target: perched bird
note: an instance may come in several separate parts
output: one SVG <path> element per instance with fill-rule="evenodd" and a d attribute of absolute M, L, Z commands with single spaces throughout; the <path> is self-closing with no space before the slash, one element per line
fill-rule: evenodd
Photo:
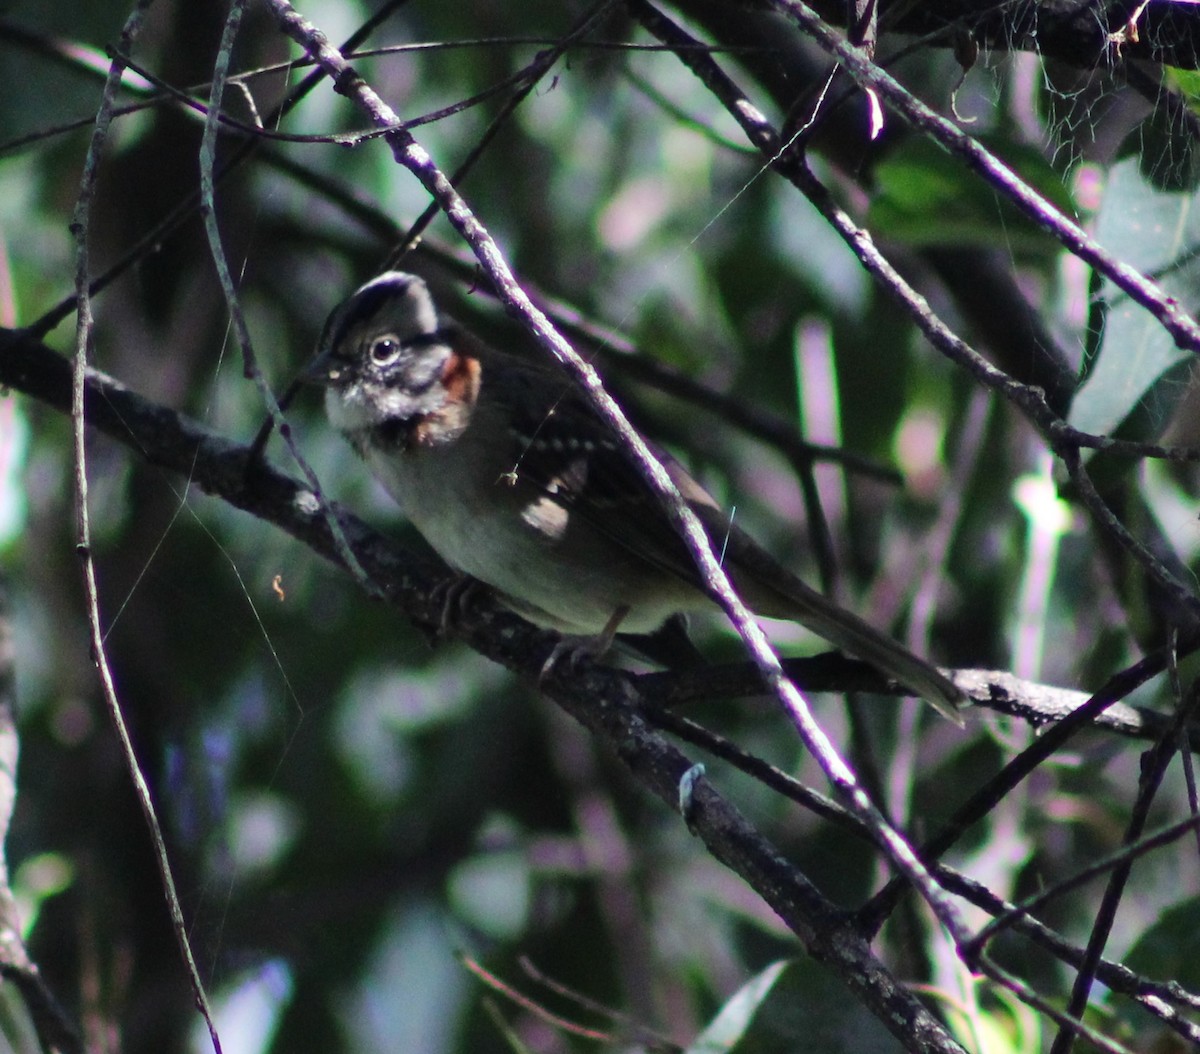
<path fill-rule="evenodd" d="M 610 641 L 614 633 L 650 634 L 674 613 L 712 607 L 687 549 L 637 468 L 566 372 L 491 348 L 439 315 L 424 280 L 408 273 L 388 272 L 365 284 L 331 313 L 306 379 L 326 386 L 325 407 L 332 426 L 345 435 L 411 522 L 450 566 L 493 587 L 508 607 L 539 626 Z M 713 540 L 735 587 L 747 605 L 762 616 L 793 620 L 914 690 L 958 723 L 961 692 L 939 671 L 799 580 L 735 525 L 712 497 L 675 461 L 659 452 L 670 476 Z"/>

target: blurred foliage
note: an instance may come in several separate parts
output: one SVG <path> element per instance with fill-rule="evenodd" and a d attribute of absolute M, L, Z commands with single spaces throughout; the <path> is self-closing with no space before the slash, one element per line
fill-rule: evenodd
<path fill-rule="evenodd" d="M 916 246 L 991 247 L 1001 241 L 1017 260 L 1027 264 L 1032 257 L 1048 264 L 1058 257 L 1059 246 L 1049 233 L 1005 199 L 998 199 L 994 190 L 967 171 L 959 161 L 929 139 L 910 138 L 888 154 L 875 169 L 876 191 L 867 214 L 868 226 L 890 240 Z M 1072 217 L 1076 211 L 1071 195 L 1042 152 L 1031 146 L 980 137 L 980 141 L 1000 157 L 1026 185 L 1034 189 L 1065 214 Z"/>
<path fill-rule="evenodd" d="M 648 1049 L 654 1035 L 691 1050 L 894 1050 L 897 1044 L 811 961 L 768 909 L 562 713 L 461 645 L 431 642 L 293 540 L 95 437 L 89 447 L 93 526 L 107 644 L 135 745 L 165 825 L 186 919 L 227 1052 L 597 1050 L 482 983 L 463 956 L 560 1015 L 613 1036 L 606 1049 Z M 822 569 L 798 470 L 786 456 L 672 394 L 631 382 L 614 353 L 600 360 L 638 420 L 674 447 L 753 534 L 814 582 L 831 570 L 847 603 L 948 666 L 1005 668 L 1032 680 L 1091 689 L 1163 637 L 1172 617 L 1136 564 L 1075 507 L 1027 421 L 932 349 L 810 204 L 743 146 L 735 123 L 670 52 L 599 46 L 650 40 L 618 8 L 523 101 L 462 183 L 462 191 L 529 286 L 626 335 L 643 353 L 753 410 L 904 473 L 905 488 L 822 463 L 813 476 L 833 545 Z M 0 559 L 14 591 L 22 750 L 17 811 L 7 848 L 33 957 L 96 1051 L 206 1051 L 147 840 L 94 680 L 74 552 L 69 421 L 16 393 L 0 399 Z M 838 81 L 810 150 L 812 168 L 958 332 L 1013 372 L 1013 316 L 971 267 L 992 265 L 1049 334 L 1066 376 L 1086 376 L 1070 418 L 1081 429 L 1196 442 L 1191 364 L 1159 324 L 1008 204 L 980 176 L 890 116 L 877 143 L 866 139 L 859 95 Z M 96 299 L 95 365 L 239 443 L 253 438 L 265 414 L 242 369 L 197 217 L 135 249 L 198 184 L 199 121 L 131 87 L 104 157 L 89 243 L 96 272 L 134 256 Z M 957 114 L 1025 179 L 1195 309 L 1195 187 L 1155 163 L 1192 157 L 1186 126 L 1147 118 L 1130 89 L 1098 73 L 1083 84 L 1032 55 L 999 55 L 964 74 L 948 51 L 927 48 L 889 68 L 941 112 Z M 219 185 L 216 208 L 258 356 L 278 392 L 307 360 L 327 311 L 380 264 L 428 199 L 377 138 L 348 145 L 271 139 Z M 71 216 L 107 60 L 129 6 L 107 0 L 12 1 L 0 30 L 8 86 L 0 100 L 0 325 L 29 325 L 72 291 Z M 949 859 L 1001 898 L 1030 895 L 1120 846 L 1138 784 L 1140 747 L 1094 732 L 1053 757 L 970 831 Z M 904 702 L 821 697 L 817 713 L 888 813 L 917 837 L 932 831 L 1033 737 L 1027 726 L 981 711 L 964 734 Z M 447 5 L 411 0 L 371 35 L 370 46 L 429 44 L 362 57 L 359 72 L 408 120 L 501 86 L 572 25 L 561 3 Z M 1004 999 L 978 993 L 924 912 L 910 905 L 885 927 L 878 951 L 903 979 L 928 985 L 962 1043 L 976 1050 L 1038 1050 L 1050 1026 Z M 833 901 L 854 908 L 880 885 L 876 853 L 719 761 L 707 760 L 709 775 Z M 1140 861 L 1107 952 L 1164 981 L 1186 959 L 1175 915 L 1200 878 L 1196 849 L 1180 842 Z M 738 6 L 679 3 L 668 8 L 737 50 L 717 55 L 775 122 L 817 95 L 829 70 L 820 53 L 791 30 L 766 49 L 738 43 L 753 16 Z M 1107 501 L 1188 582 L 1198 569 L 1193 467 L 1097 459 Z M 138 66 L 203 96 L 221 27 L 221 6 L 158 0 L 134 49 Z M 307 393 L 289 411 L 302 448 L 332 496 L 420 547 Z M 522 339 L 471 281 L 474 265 L 441 217 L 405 265 L 428 276 L 443 302 L 493 340 Z M 750 701 L 698 707 L 695 717 L 821 790 L 824 781 L 782 717 Z M 254 4 L 234 55 L 257 114 L 266 115 L 306 72 L 275 69 L 297 53 Z M 509 90 L 413 131 L 446 172 L 469 156 Z M 279 126 L 302 137 L 364 132 L 365 117 L 322 82 Z M 1071 972 L 1004 939 L 995 954 L 1053 1001 L 1066 1000 Z M 1103 881 L 1049 902 L 1040 916 L 1078 945 L 1086 942 Z M 301 9 L 336 42 L 371 14 L 364 2 L 320 0 Z M 1186 780 L 1173 770 L 1151 816 L 1163 824 L 1187 810 Z M 716 618 L 694 628 L 712 655 L 734 655 L 729 632 Z M 819 651 L 821 642 L 779 626 L 784 651 Z M 226 109 L 250 121 L 245 94 L 231 88 Z M 1170 706 L 1158 685 L 1137 701 Z M 69 349 L 71 322 L 48 338 Z"/>

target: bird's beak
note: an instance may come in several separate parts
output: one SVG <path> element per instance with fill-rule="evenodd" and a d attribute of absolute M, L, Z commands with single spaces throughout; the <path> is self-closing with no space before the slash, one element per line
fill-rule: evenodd
<path fill-rule="evenodd" d="M 300 380 L 305 383 L 328 387 L 338 384 L 345 378 L 347 371 L 347 363 L 335 357 L 328 348 L 319 352 L 300 375 Z"/>

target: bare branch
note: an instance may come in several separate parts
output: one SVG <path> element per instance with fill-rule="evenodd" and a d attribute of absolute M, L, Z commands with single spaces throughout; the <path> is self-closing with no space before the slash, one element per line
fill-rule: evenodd
<path fill-rule="evenodd" d="M 115 59 L 104 91 L 84 168 L 78 200 L 72 223 L 77 247 L 76 293 L 77 301 L 76 343 L 71 389 L 71 412 L 74 439 L 77 552 L 81 560 L 92 648 L 107 709 L 152 842 L 172 926 L 197 1006 L 204 1019 L 216 1054 L 222 1051 L 206 993 L 195 960 L 156 810 L 130 739 L 107 656 L 91 545 L 86 454 L 86 403 L 87 362 L 93 323 L 89 291 L 90 274 L 88 244 L 90 212 L 98 170 L 111 119 L 111 110 L 124 73 L 119 59 Z M 141 26 L 150 0 L 139 0 L 121 32 L 121 50 L 128 51 Z"/>

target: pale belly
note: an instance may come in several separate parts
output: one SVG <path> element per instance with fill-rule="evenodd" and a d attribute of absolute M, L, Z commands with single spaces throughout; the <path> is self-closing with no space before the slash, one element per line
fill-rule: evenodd
<path fill-rule="evenodd" d="M 449 565 L 495 588 L 515 611 L 538 625 L 578 634 L 598 634 L 620 608 L 629 609 L 619 628 L 622 632 L 647 633 L 657 629 L 671 613 L 708 606 L 705 596 L 676 577 L 632 556 L 625 547 L 596 531 L 587 523 L 562 511 L 562 529 L 554 537 L 528 523 L 525 509 L 509 495 L 486 494 L 485 487 L 506 487 L 497 474 L 496 482 L 462 481 L 459 466 L 447 466 L 446 472 L 428 471 L 446 459 L 436 450 L 415 455 L 428 460 L 419 474 L 410 472 L 405 458 L 371 457 L 371 468 L 416 528 Z M 460 486 L 446 485 L 456 479 Z"/>

